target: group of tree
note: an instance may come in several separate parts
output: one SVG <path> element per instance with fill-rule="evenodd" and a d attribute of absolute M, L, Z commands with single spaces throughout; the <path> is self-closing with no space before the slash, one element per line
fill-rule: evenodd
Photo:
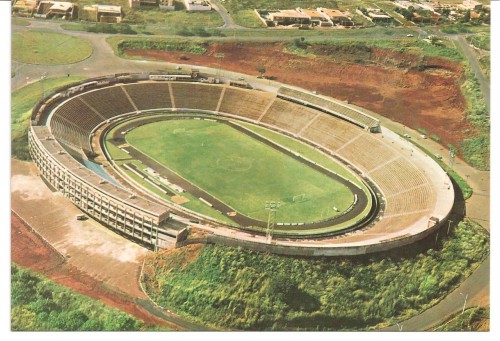
<path fill-rule="evenodd" d="M 11 329 L 17 331 L 116 331 L 137 330 L 144 328 L 144 324 L 135 318 L 116 309 L 108 307 L 100 302 L 76 293 L 45 278 L 31 271 L 12 264 L 11 269 Z"/>
<path fill-rule="evenodd" d="M 353 258 L 309 258 L 280 256 L 250 251 L 244 249 L 211 245 L 204 246 L 195 260 L 191 262 L 179 261 L 179 253 L 156 253 L 147 262 L 149 269 L 155 269 L 145 277 L 144 283 L 151 296 L 161 305 L 218 328 L 246 330 L 359 330 L 409 317 L 433 304 L 464 279 L 489 251 L 488 235 L 480 227 L 465 220 L 459 224 L 454 232 L 434 247 L 412 254 L 406 254 L 411 248 L 376 255 Z"/>

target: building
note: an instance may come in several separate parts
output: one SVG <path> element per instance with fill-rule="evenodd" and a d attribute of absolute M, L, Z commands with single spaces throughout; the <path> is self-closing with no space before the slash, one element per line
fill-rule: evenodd
<path fill-rule="evenodd" d="M 83 9 L 83 13 L 80 13 L 80 19 L 98 22 L 109 23 L 120 23 L 123 18 L 123 14 L 121 6 L 106 5 L 102 5 L 96 4 L 97 5 L 85 6 Z"/>
<path fill-rule="evenodd" d="M 13 2 L 12 7 L 12 13 L 14 13 L 20 16 L 31 16 L 34 14 L 38 4 L 38 0 L 17 0 Z"/>
<path fill-rule="evenodd" d="M 43 1 L 40 1 L 38 5 L 37 9 L 34 15 L 35 17 L 46 18 L 53 18 L 53 17 L 65 19 L 70 19 L 75 17 L 76 13 L 77 6 L 70 2 Z"/>
<path fill-rule="evenodd" d="M 392 21 L 392 17 L 388 15 L 380 9 L 368 8 L 367 7 L 368 16 L 371 21 L 375 23 L 388 23 Z"/>
<path fill-rule="evenodd" d="M 347 26 L 353 26 L 354 24 L 351 13 L 348 11 L 343 11 L 324 8 L 318 8 L 317 10 L 321 13 L 333 23 L 333 24 Z"/>
<path fill-rule="evenodd" d="M 482 9 L 482 4 L 476 1 L 472 0 L 464 0 L 462 4 L 460 5 L 459 6 L 465 10 L 478 10 Z"/>
<path fill-rule="evenodd" d="M 184 3 L 187 11 L 209 11 L 212 9 L 211 5 L 209 1 L 191 0 L 184 0 Z"/>
<path fill-rule="evenodd" d="M 159 5 L 159 0 L 129 0 L 129 4 L 131 8 L 146 7 L 158 7 Z"/>
<path fill-rule="evenodd" d="M 321 13 L 319 11 L 315 10 L 297 8 L 297 11 L 301 12 L 308 16 L 312 26 L 332 26 L 332 24 L 330 20 Z"/>
<path fill-rule="evenodd" d="M 270 12 L 268 15 L 267 20 L 272 22 L 276 26 L 287 26 L 297 24 L 304 25 L 308 25 L 312 22 L 310 18 L 307 14 L 297 11 L 299 10 L 281 10 L 276 12 Z"/>
<path fill-rule="evenodd" d="M 175 8 L 174 3 L 173 5 L 173 0 L 159 0 L 159 8 L 161 9 L 170 10 L 174 10 Z"/>

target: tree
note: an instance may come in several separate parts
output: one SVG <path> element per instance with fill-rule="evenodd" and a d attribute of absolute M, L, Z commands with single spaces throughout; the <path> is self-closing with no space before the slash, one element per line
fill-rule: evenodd
<path fill-rule="evenodd" d="M 263 66 L 260 66 L 256 69 L 260 74 L 261 79 L 266 71 L 266 68 Z"/>
<path fill-rule="evenodd" d="M 466 23 L 470 21 L 471 17 L 471 13 L 469 9 L 464 15 L 463 19 L 462 17 L 462 22 Z"/>

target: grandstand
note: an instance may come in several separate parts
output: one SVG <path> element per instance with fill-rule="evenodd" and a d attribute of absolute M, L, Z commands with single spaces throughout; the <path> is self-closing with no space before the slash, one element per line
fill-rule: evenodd
<path fill-rule="evenodd" d="M 93 91 L 80 95 L 79 98 L 91 108 L 96 113 L 105 119 L 109 119 L 126 113 L 135 112 L 136 110 L 122 87 L 118 86 L 103 88 L 98 91 Z"/>
<path fill-rule="evenodd" d="M 279 99 L 275 99 L 275 100 L 263 116 L 261 117 L 260 122 L 279 127 L 292 133 L 296 134 L 310 121 L 320 114 L 317 111 L 289 102 Z"/>
<path fill-rule="evenodd" d="M 376 185 L 375 191 L 385 203 L 383 212 L 374 222 L 360 230 L 330 239 L 300 241 L 278 240 L 273 243 L 288 247 L 293 244 L 294 250 L 311 247 L 321 247 L 317 254 L 351 254 L 373 252 L 385 248 L 403 245 L 426 236 L 439 226 L 435 221 L 441 222 L 446 219 L 453 203 L 453 188 L 443 188 L 442 181 L 450 181 L 439 166 L 418 152 L 410 153 L 405 140 L 388 131 L 381 130 L 378 121 L 360 111 L 331 100 L 283 87 L 278 89 L 278 95 L 265 91 L 232 87 L 225 84 L 202 84 L 195 81 L 152 81 L 141 74 L 125 84 L 117 81 L 101 82 L 101 86 L 92 85 L 92 89 L 87 90 L 82 86 L 68 98 L 64 96 L 52 96 L 50 106 L 38 105 L 32 117 L 37 117 L 30 130 L 30 151 L 44 178 L 84 211 L 114 229 L 120 229 L 135 239 L 140 232 L 144 243 L 156 247 L 161 238 L 153 234 L 166 233 L 164 227 L 169 211 L 175 212 L 176 206 L 154 204 L 110 183 L 84 167 L 64 152 L 65 145 L 85 157 L 92 151 L 91 138 L 97 126 L 131 114 L 164 109 L 168 110 L 185 109 L 214 113 L 252 121 L 295 136 L 322 148 Z M 128 210 L 133 217 L 128 223 L 109 216 L 111 212 L 115 215 Z M 97 195 L 104 197 L 92 205 L 101 207 L 97 212 L 89 210 L 88 200 L 97 200 Z M 57 180 L 53 174 L 67 174 Z M 246 235 L 242 232 L 241 236 L 243 244 Z M 172 238 L 177 238 L 175 233 L 170 233 Z M 108 208 L 103 209 L 104 200 Z"/>
<path fill-rule="evenodd" d="M 253 90 L 228 87 L 224 92 L 224 96 L 221 102 L 219 110 L 221 112 L 239 116 L 245 118 L 256 121 L 260 118 L 264 111 L 275 97 L 273 94 Z"/>
<path fill-rule="evenodd" d="M 163 108 L 172 108 L 172 102 L 168 83 L 148 82 L 143 83 L 123 85 L 123 88 L 130 98 L 138 110 L 151 110 Z"/>
<path fill-rule="evenodd" d="M 311 106 L 324 111 L 327 112 L 358 125 L 366 129 L 373 130 L 379 130 L 379 121 L 367 114 L 338 102 L 315 95 L 285 87 L 281 87 L 278 92 L 278 97 L 300 103 L 304 105 Z"/>
<path fill-rule="evenodd" d="M 363 131 L 356 126 L 347 123 L 334 117 L 326 115 L 321 115 L 302 130 L 299 135 L 304 138 L 313 141 L 327 149 L 332 151 L 336 151 L 363 135 Z"/>
<path fill-rule="evenodd" d="M 183 108 L 216 111 L 218 103 L 221 96 L 222 88 L 203 84 L 195 84 L 178 82 L 180 83 L 171 83 L 173 97 L 175 98 L 175 104 L 176 108 Z"/>

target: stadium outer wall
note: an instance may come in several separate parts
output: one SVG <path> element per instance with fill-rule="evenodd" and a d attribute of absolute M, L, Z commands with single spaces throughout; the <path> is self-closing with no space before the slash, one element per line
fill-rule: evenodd
<path fill-rule="evenodd" d="M 55 108 L 47 104 L 55 97 L 53 93 L 44 99 L 50 98 L 47 102 L 41 101 L 35 108 L 32 115 L 32 126 L 29 132 L 29 141 L 30 151 L 37 166 L 46 180 L 54 179 L 54 173 L 58 179 L 54 187 L 60 191 L 82 210 L 106 226 L 143 244 L 156 249 L 166 245 L 172 245 L 172 240 L 179 246 L 196 241 L 184 240 L 178 237 L 187 233 L 173 232 L 161 227 L 168 218 L 170 212 L 166 207 L 154 203 L 142 198 L 138 198 L 136 204 L 131 204 L 129 199 L 135 197 L 130 193 L 113 194 L 102 190 L 100 182 L 95 183 L 87 182 L 84 176 L 77 175 L 83 167 L 74 164 L 70 167 L 60 160 L 62 148 L 54 138 L 50 131 L 46 137 L 36 131 L 40 123 L 46 121 L 47 115 L 52 114 Z M 402 226 L 399 236 L 378 236 L 378 238 L 344 243 L 330 240 L 292 241 L 286 240 L 274 240 L 269 245 L 264 238 L 260 239 L 238 230 L 237 236 L 230 230 L 217 230 L 211 229 L 206 238 L 205 242 L 245 247 L 257 250 L 289 255 L 326 256 L 357 255 L 377 252 L 408 245 L 424 238 L 439 229 L 447 219 L 453 203 L 454 192 L 449 190 L 446 198 L 451 198 L 451 202 L 445 203 L 449 208 L 448 213 L 441 216 L 432 223 L 427 221 L 424 227 L 422 220 L 418 229 Z M 80 205 L 76 202 L 90 202 L 99 205 L 98 213 L 94 208 L 91 212 L 88 205 Z M 50 141 L 61 149 L 50 149 L 46 144 Z M 57 91 L 55 95 L 69 89 L 71 85 Z M 48 112 L 42 112 L 48 108 L 52 109 Z M 96 202 L 96 192 L 100 196 Z M 154 207 L 150 211 L 146 207 Z M 78 82 L 79 86 L 86 83 Z M 112 220 L 113 216 L 120 218 Z M 108 81 L 105 85 L 112 83 Z M 120 219 L 122 224 L 120 229 Z M 51 166 L 47 167 L 48 162 Z"/>

